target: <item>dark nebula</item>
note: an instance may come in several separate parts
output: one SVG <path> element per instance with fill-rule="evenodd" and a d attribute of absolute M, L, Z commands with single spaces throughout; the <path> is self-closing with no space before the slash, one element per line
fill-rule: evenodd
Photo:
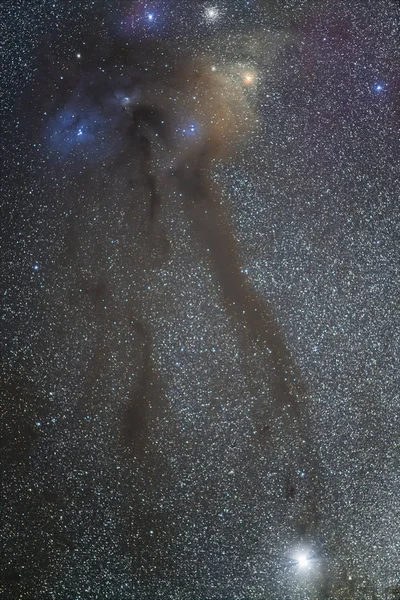
<path fill-rule="evenodd" d="M 398 434 L 399 344 L 398 309 L 399 85 L 398 6 L 390 0 L 332 4 L 324 0 L 281 2 L 130 2 L 33 0 L 27 3 L 5 0 L 4 27 L 3 193 L 5 202 L 0 222 L 3 250 L 1 411 L 4 494 L 0 596 L 5 599 L 200 600 L 290 600 L 383 599 L 397 593 L 399 566 Z"/>

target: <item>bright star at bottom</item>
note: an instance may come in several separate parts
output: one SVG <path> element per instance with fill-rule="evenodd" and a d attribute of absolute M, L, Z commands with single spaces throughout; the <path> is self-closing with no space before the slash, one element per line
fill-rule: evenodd
<path fill-rule="evenodd" d="M 308 567 L 310 562 L 308 555 L 304 553 L 297 555 L 295 559 L 298 567 L 303 569 L 304 568 Z"/>

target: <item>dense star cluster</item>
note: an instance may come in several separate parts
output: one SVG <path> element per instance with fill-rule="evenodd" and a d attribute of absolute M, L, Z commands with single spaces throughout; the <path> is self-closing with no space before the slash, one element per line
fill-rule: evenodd
<path fill-rule="evenodd" d="M 208 2 L 185 0 L 4 0 L 1 7 L 2 237 L 2 487 L 0 597 L 9 600 L 315 600 L 400 598 L 400 323 L 399 316 L 400 254 L 400 7 L 395 0 L 219 0 Z"/>

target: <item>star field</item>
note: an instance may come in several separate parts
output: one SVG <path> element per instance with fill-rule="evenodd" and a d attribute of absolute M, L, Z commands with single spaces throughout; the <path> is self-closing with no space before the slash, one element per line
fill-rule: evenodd
<path fill-rule="evenodd" d="M 2 493 L 0 597 L 5 599 L 284 600 L 388 599 L 400 597 L 400 401 L 399 242 L 400 147 L 399 6 L 394 0 L 331 3 L 323 0 L 180 2 L 172 1 L 5 1 L 2 6 L 2 277 Z"/>

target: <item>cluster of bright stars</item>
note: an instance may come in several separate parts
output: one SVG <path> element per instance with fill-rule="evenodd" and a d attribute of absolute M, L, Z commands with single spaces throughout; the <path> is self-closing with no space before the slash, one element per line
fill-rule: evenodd
<path fill-rule="evenodd" d="M 205 17 L 207 21 L 207 22 L 212 23 L 217 21 L 220 15 L 220 11 L 216 7 L 212 6 L 210 6 L 205 8 Z"/>
<path fill-rule="evenodd" d="M 208 4 L 207 6 L 203 7 L 202 11 L 204 20 L 209 24 L 213 24 L 219 21 L 222 15 L 223 11 L 218 7 L 212 4 Z M 153 24 L 156 20 L 157 15 L 154 11 L 152 12 L 146 11 L 141 14 L 137 18 L 150 24 Z"/>

